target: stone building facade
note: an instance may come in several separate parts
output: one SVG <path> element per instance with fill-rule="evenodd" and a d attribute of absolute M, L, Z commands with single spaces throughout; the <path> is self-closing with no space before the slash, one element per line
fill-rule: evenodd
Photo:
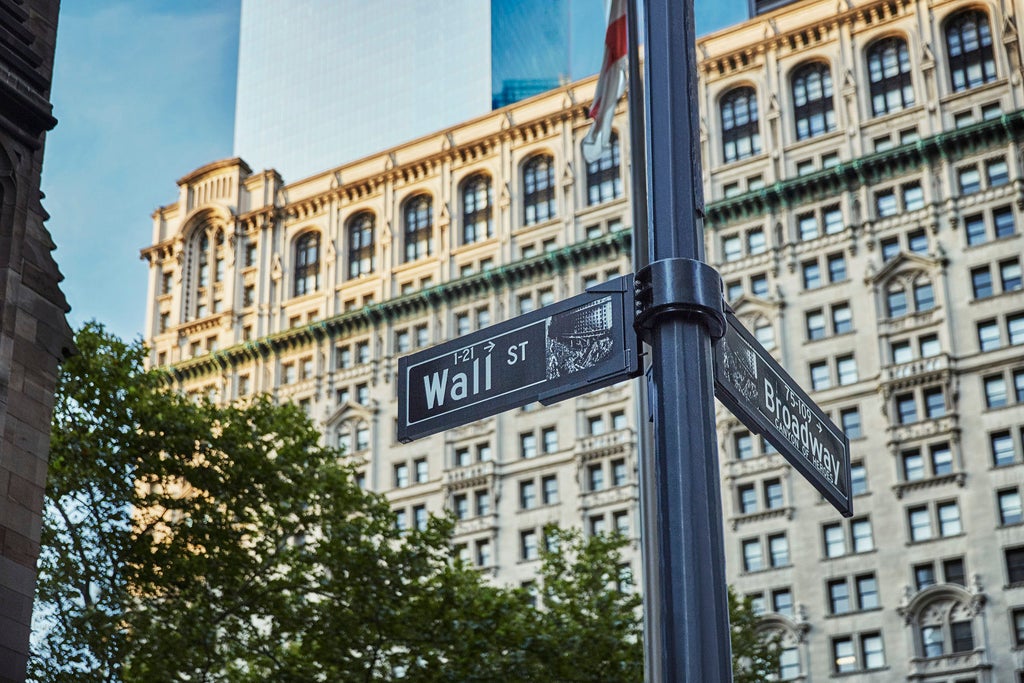
<path fill-rule="evenodd" d="M 784 637 L 780 678 L 992 683 L 1021 679 L 1024 668 L 1024 292 L 1021 271 L 1024 194 L 1024 92 L 1017 29 L 1021 3 L 904 0 L 827 2 L 807 0 L 767 10 L 756 18 L 698 40 L 708 255 L 722 273 L 725 296 L 750 329 L 851 437 L 855 516 L 844 521 L 786 462 L 721 408 L 718 415 L 728 578 Z M 405 445 L 395 441 L 396 357 L 577 293 L 590 284 L 631 269 L 628 122 L 620 106 L 614 150 L 593 166 L 579 152 L 594 80 L 585 80 L 296 183 L 286 184 L 272 171 L 253 174 L 240 158 L 213 163 L 179 180 L 179 200 L 154 213 L 147 324 L 152 363 L 169 367 L 181 389 L 228 401 L 262 391 L 304 406 L 329 439 L 361 459 L 366 487 L 386 493 L 405 525 L 419 525 L 431 511 L 454 511 L 459 552 L 501 582 L 531 582 L 544 523 L 638 534 L 634 385 L 623 384 L 548 407 L 534 405 Z M 636 542 L 622 581 L 640 569 Z"/>
<path fill-rule="evenodd" d="M 5 3 L 0 15 L 0 134 L 0 682 L 25 680 L 48 456 L 50 424 L 58 364 L 71 347 L 71 332 L 65 320 L 67 304 L 57 285 L 62 278 L 51 255 L 54 245 L 44 225 L 47 215 L 41 204 L 40 181 L 45 133 L 56 124 L 49 100 L 59 4 L 56 0 L 17 0 Z"/>

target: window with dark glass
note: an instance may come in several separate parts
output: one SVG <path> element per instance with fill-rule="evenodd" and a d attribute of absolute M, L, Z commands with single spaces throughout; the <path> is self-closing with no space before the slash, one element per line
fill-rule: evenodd
<path fill-rule="evenodd" d="M 529 159 L 523 166 L 523 195 L 524 225 L 531 225 L 548 220 L 556 215 L 555 206 L 555 195 L 554 166 L 552 156 L 540 154 Z"/>
<path fill-rule="evenodd" d="M 758 121 L 758 108 L 755 90 L 750 87 L 740 87 L 730 91 L 723 96 L 720 106 L 723 151 L 724 161 L 728 163 L 761 153 L 761 146 Z"/>
<path fill-rule="evenodd" d="M 971 279 L 974 298 L 976 299 L 989 297 L 993 295 L 992 276 L 989 267 L 986 265 L 977 267 L 971 270 Z"/>
<path fill-rule="evenodd" d="M 958 13 L 946 22 L 945 32 L 952 89 L 957 92 L 990 82 L 996 79 L 996 72 L 992 37 L 987 15 L 980 11 L 971 9 Z"/>
<path fill-rule="evenodd" d="M 831 75 L 828 65 L 822 62 L 813 62 L 797 69 L 793 77 L 793 98 L 797 140 L 804 140 L 834 130 L 836 126 L 835 121 Z"/>
<path fill-rule="evenodd" d="M 410 262 L 432 254 L 432 238 L 433 222 L 432 199 L 429 195 L 421 194 L 406 201 L 404 211 L 405 262 Z"/>
<path fill-rule="evenodd" d="M 492 208 L 493 200 L 490 179 L 482 174 L 475 174 L 464 182 L 462 188 L 462 244 L 468 244 L 483 240 L 493 235 L 493 227 Z"/>
<path fill-rule="evenodd" d="M 361 212 L 348 221 L 348 273 L 350 279 L 373 272 L 375 267 L 374 242 L 374 215 L 369 212 Z"/>
<path fill-rule="evenodd" d="M 295 277 L 293 291 L 293 296 L 299 296 L 316 291 L 319 287 L 319 260 L 320 238 L 318 232 L 307 232 L 299 237 L 296 242 L 294 264 L 295 262 Z"/>
<path fill-rule="evenodd" d="M 876 116 L 901 110 L 914 105 L 914 97 L 912 85 L 910 60 L 906 41 L 895 36 L 874 42 L 867 51 L 872 112 Z"/>
<path fill-rule="evenodd" d="M 1013 584 L 1024 583 L 1024 546 L 1005 549 L 1005 558 L 1007 571 L 1007 575 L 1009 584 Z"/>
<path fill-rule="evenodd" d="M 587 164 L 587 205 L 595 205 L 612 200 L 622 195 L 622 183 L 620 169 L 620 158 L 619 141 L 617 133 L 613 132 L 610 139 L 609 147 L 605 148 L 600 158 Z"/>

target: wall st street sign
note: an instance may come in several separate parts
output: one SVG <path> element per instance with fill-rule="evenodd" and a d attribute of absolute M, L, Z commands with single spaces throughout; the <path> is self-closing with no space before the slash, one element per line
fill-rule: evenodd
<path fill-rule="evenodd" d="M 764 348 L 743 326 L 731 311 L 726 311 L 726 334 L 715 346 L 715 376 L 716 396 L 752 431 L 763 435 L 797 470 L 801 472 L 838 511 L 847 517 L 852 515 L 850 459 L 848 438 L 821 410 Z"/>
<path fill-rule="evenodd" d="M 406 442 L 536 401 L 549 404 L 639 375 L 638 342 L 633 328 L 634 314 L 633 276 L 629 274 L 595 286 L 574 297 L 399 359 L 398 378 L 399 415 L 398 440 Z"/>

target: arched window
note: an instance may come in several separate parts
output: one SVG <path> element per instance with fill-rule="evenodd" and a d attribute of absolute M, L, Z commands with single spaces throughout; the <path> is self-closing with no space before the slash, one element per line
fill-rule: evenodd
<path fill-rule="evenodd" d="M 987 17 L 983 12 L 976 10 L 967 10 L 956 14 L 947 21 L 945 31 L 952 88 L 955 93 L 995 80 L 996 74 L 992 36 Z"/>
<path fill-rule="evenodd" d="M 375 226 L 374 215 L 368 211 L 364 211 L 351 218 L 348 223 L 348 275 L 350 280 L 365 274 L 372 273 L 375 267 L 375 257 L 374 230 Z"/>
<path fill-rule="evenodd" d="M 914 105 L 914 101 L 909 54 L 906 41 L 895 37 L 890 37 L 875 42 L 869 47 L 867 52 L 872 112 L 875 116 L 897 111 Z"/>
<path fill-rule="evenodd" d="M 545 154 L 540 154 L 530 158 L 523 166 L 523 178 L 524 188 L 523 195 L 524 225 L 530 225 L 544 221 L 556 216 L 553 157 Z"/>
<path fill-rule="evenodd" d="M 833 92 L 832 81 L 829 67 L 824 62 L 813 62 L 797 69 L 793 76 L 792 86 L 797 140 L 804 140 L 834 130 L 836 126 L 833 102 Z"/>
<path fill-rule="evenodd" d="M 755 90 L 750 87 L 741 87 L 730 91 L 722 98 L 720 107 L 724 161 L 728 163 L 761 153 L 761 147 L 758 120 L 758 108 Z"/>
<path fill-rule="evenodd" d="M 933 660 L 943 658 L 956 659 L 956 664 L 961 667 L 978 667 L 983 658 L 965 660 L 964 655 L 973 654 L 977 648 L 984 646 L 977 628 L 985 605 L 985 594 L 980 592 L 980 585 L 969 590 L 960 586 L 947 583 L 927 587 L 913 595 L 905 605 L 899 608 L 906 622 L 914 631 L 915 648 L 919 657 Z"/>
<path fill-rule="evenodd" d="M 432 200 L 428 194 L 419 194 L 406 201 L 404 209 L 404 229 L 405 261 L 410 262 L 432 254 L 432 239 L 433 223 Z"/>
<path fill-rule="evenodd" d="M 294 277 L 293 296 L 299 296 L 316 291 L 319 287 L 319 266 L 320 238 L 319 233 L 311 231 L 301 235 L 296 242 L 294 260 Z"/>
<path fill-rule="evenodd" d="M 197 284 L 199 288 L 204 288 L 209 285 L 210 265 L 210 240 L 204 229 L 197 242 L 197 267 L 198 279 Z"/>
<path fill-rule="evenodd" d="M 214 282 L 222 282 L 224 279 L 225 263 L 224 252 L 224 234 L 222 230 L 218 230 L 215 235 L 214 258 Z"/>
<path fill-rule="evenodd" d="M 483 240 L 493 236 L 493 227 L 492 208 L 493 200 L 490 179 L 482 174 L 475 174 L 465 181 L 462 188 L 462 196 L 463 210 L 462 214 L 463 234 L 463 243 L 468 244 Z"/>
<path fill-rule="evenodd" d="M 619 141 L 617 133 L 613 132 L 610 139 L 610 147 L 604 150 L 600 158 L 587 164 L 587 205 L 596 205 L 619 197 L 622 193 L 622 184 L 620 172 L 620 156 Z"/>
<path fill-rule="evenodd" d="M 936 305 L 934 289 L 930 279 L 923 271 L 899 277 L 889 283 L 885 290 L 886 299 L 885 306 L 889 318 L 898 318 L 912 313 L 917 314 L 923 313 L 933 309 Z"/>

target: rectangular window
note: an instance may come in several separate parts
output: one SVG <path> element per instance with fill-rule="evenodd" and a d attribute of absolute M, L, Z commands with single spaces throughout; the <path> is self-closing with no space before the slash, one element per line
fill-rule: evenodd
<path fill-rule="evenodd" d="M 395 487 L 402 488 L 409 485 L 409 468 L 407 464 L 403 463 L 394 466 L 394 477 Z"/>
<path fill-rule="evenodd" d="M 762 275 L 752 275 L 750 278 L 750 283 L 751 293 L 756 296 L 763 298 L 768 297 L 768 281 L 766 275 L 760 274 Z"/>
<path fill-rule="evenodd" d="M 604 418 L 601 416 L 591 416 L 587 418 L 588 432 L 591 436 L 598 436 L 604 434 L 606 430 Z"/>
<path fill-rule="evenodd" d="M 912 361 L 914 357 L 913 350 L 909 341 L 905 340 L 891 342 L 890 346 L 891 360 L 893 364 L 902 364 Z"/>
<path fill-rule="evenodd" d="M 936 356 L 941 353 L 941 347 L 937 335 L 924 335 L 919 338 L 920 357 L 927 358 Z"/>
<path fill-rule="evenodd" d="M 613 524 L 615 532 L 624 536 L 628 536 L 630 532 L 629 517 L 629 513 L 626 511 L 618 511 L 613 513 Z"/>
<path fill-rule="evenodd" d="M 834 234 L 841 233 L 845 228 L 842 212 L 838 206 L 826 207 L 823 211 L 823 215 L 826 234 Z"/>
<path fill-rule="evenodd" d="M 936 419 L 946 415 L 946 407 L 944 393 L 941 387 L 934 387 L 936 388 L 927 389 L 922 392 L 924 400 L 926 416 L 930 419 Z"/>
<path fill-rule="evenodd" d="M 536 435 L 530 432 L 520 434 L 520 452 L 522 458 L 532 458 L 537 456 L 537 442 Z"/>
<path fill-rule="evenodd" d="M 914 566 L 914 576 L 916 589 L 919 591 L 936 584 L 937 583 L 933 564 L 929 562 Z"/>
<path fill-rule="evenodd" d="M 587 470 L 588 476 L 587 478 L 590 491 L 599 491 L 605 489 L 604 470 L 601 463 L 596 463 L 588 466 Z"/>
<path fill-rule="evenodd" d="M 845 579 L 836 579 L 828 582 L 827 587 L 830 610 L 830 613 L 834 615 L 847 613 L 851 609 L 848 586 Z"/>
<path fill-rule="evenodd" d="M 765 504 L 767 509 L 777 509 L 782 507 L 784 503 L 783 498 L 783 491 L 781 483 L 778 479 L 771 479 L 764 482 L 764 488 Z"/>
<path fill-rule="evenodd" d="M 466 519 L 469 514 L 469 502 L 466 494 L 458 494 L 453 497 L 453 507 L 456 518 L 460 520 Z"/>
<path fill-rule="evenodd" d="M 762 229 L 755 229 L 747 232 L 747 249 L 749 254 L 754 255 L 765 252 L 767 248 L 765 234 Z"/>
<path fill-rule="evenodd" d="M 921 230 L 917 230 L 907 234 L 908 250 L 914 253 L 925 254 L 928 252 L 928 240 L 925 231 Z"/>
<path fill-rule="evenodd" d="M 426 458 L 421 458 L 414 461 L 415 478 L 417 483 L 426 483 L 428 480 L 428 464 Z"/>
<path fill-rule="evenodd" d="M 846 554 L 845 537 L 843 527 L 841 523 L 829 524 L 823 527 L 823 534 L 826 558 L 839 557 Z"/>
<path fill-rule="evenodd" d="M 953 464 L 951 451 L 947 442 L 930 446 L 929 449 L 933 475 L 940 476 L 953 473 Z"/>
<path fill-rule="evenodd" d="M 413 519 L 415 528 L 420 531 L 425 531 L 428 523 L 428 515 L 425 505 L 413 506 Z"/>
<path fill-rule="evenodd" d="M 742 542 L 742 546 L 744 570 L 748 572 L 759 571 L 764 568 L 762 555 L 761 544 L 758 539 L 749 539 Z"/>
<path fill-rule="evenodd" d="M 819 308 L 806 313 L 806 329 L 807 339 L 810 341 L 821 339 L 826 336 L 825 321 L 823 313 Z"/>
<path fill-rule="evenodd" d="M 748 432 L 741 432 L 734 435 L 734 443 L 737 460 L 744 460 L 752 458 L 754 454 L 753 449 L 753 440 L 751 436 Z"/>
<path fill-rule="evenodd" d="M 866 574 L 856 577 L 855 581 L 857 596 L 857 605 L 859 610 L 877 609 L 880 605 L 877 580 L 874 574 Z"/>
<path fill-rule="evenodd" d="M 894 237 L 881 240 L 880 244 L 883 261 L 888 262 L 900 253 L 900 245 L 898 239 Z"/>
<path fill-rule="evenodd" d="M 741 295 L 742 297 L 744 291 L 742 281 L 737 280 L 737 281 L 728 282 L 725 286 L 727 300 L 731 302 L 737 300 Z"/>
<path fill-rule="evenodd" d="M 478 490 L 475 494 L 475 502 L 476 514 L 479 516 L 485 516 L 490 514 L 490 495 L 488 490 Z"/>
<path fill-rule="evenodd" d="M 521 531 L 521 559 L 525 561 L 529 561 L 538 559 L 539 555 L 537 540 L 537 534 L 535 530 Z"/>
<path fill-rule="evenodd" d="M 617 487 L 625 485 L 628 479 L 626 463 L 625 460 L 620 458 L 612 460 L 610 464 L 612 472 L 612 485 Z"/>
<path fill-rule="evenodd" d="M 865 634 L 861 636 L 861 648 L 863 659 L 863 669 L 875 669 L 884 667 L 885 663 L 882 636 L 876 632 L 872 634 Z"/>
<path fill-rule="evenodd" d="M 1016 314 L 1007 317 L 1007 327 L 1009 343 L 1012 345 L 1017 345 L 1024 344 L 1024 314 Z"/>
<path fill-rule="evenodd" d="M 901 456 L 902 466 L 904 481 L 910 482 L 922 480 L 925 476 L 924 461 L 919 450 L 915 449 L 904 451 Z"/>
<path fill-rule="evenodd" d="M 929 512 L 926 506 L 918 506 L 908 509 L 908 518 L 911 541 L 916 542 L 927 540 L 933 537 Z"/>
<path fill-rule="evenodd" d="M 831 381 L 828 364 L 825 360 L 810 364 L 811 385 L 813 390 L 818 391 L 827 389 L 831 387 Z"/>
<path fill-rule="evenodd" d="M 1020 491 L 1016 489 L 1009 489 L 998 492 L 997 497 L 1001 525 L 1019 524 L 1022 520 L 1022 504 Z"/>
<path fill-rule="evenodd" d="M 559 500 L 557 477 L 556 475 L 550 475 L 542 478 L 542 489 L 543 503 L 546 505 L 558 504 Z"/>
<path fill-rule="evenodd" d="M 836 358 L 839 385 L 843 386 L 853 384 L 858 381 L 858 372 L 855 358 L 852 356 L 844 356 Z"/>
<path fill-rule="evenodd" d="M 531 509 L 537 506 L 536 489 L 535 483 L 532 479 L 525 481 L 521 481 L 519 487 L 520 509 Z"/>
<path fill-rule="evenodd" d="M 469 447 L 457 448 L 454 455 L 454 462 L 456 467 L 463 467 L 471 464 L 471 456 Z"/>
<path fill-rule="evenodd" d="M 1024 608 L 1017 608 L 1013 610 L 1011 618 L 1014 637 L 1014 644 L 1019 647 L 1024 645 Z"/>
<path fill-rule="evenodd" d="M 781 567 L 789 565 L 789 553 L 788 540 L 785 534 L 777 534 L 768 537 L 768 541 L 770 556 L 771 567 Z"/>
<path fill-rule="evenodd" d="M 985 165 L 987 180 L 989 187 L 996 187 L 1004 185 L 1009 182 L 1008 168 L 1006 160 L 1002 158 L 988 160 Z"/>
<path fill-rule="evenodd" d="M 865 466 L 861 463 L 853 463 L 851 466 L 851 491 L 852 495 L 859 495 L 867 492 L 867 478 Z"/>
<path fill-rule="evenodd" d="M 952 651 L 954 653 L 960 653 L 971 652 L 974 648 L 974 642 L 971 621 L 962 621 L 950 623 Z"/>
<path fill-rule="evenodd" d="M 898 211 L 897 200 L 894 190 L 890 190 L 879 192 L 875 194 L 876 202 L 876 208 L 877 216 L 880 218 L 896 215 Z"/>
<path fill-rule="evenodd" d="M 988 265 L 975 268 L 971 270 L 971 280 L 974 299 L 986 298 L 993 295 L 993 287 L 992 276 Z"/>
<path fill-rule="evenodd" d="M 833 283 L 844 281 L 847 279 L 847 272 L 845 258 L 842 253 L 829 255 L 827 261 L 829 276 L 829 281 Z"/>
<path fill-rule="evenodd" d="M 887 292 L 887 310 L 890 318 L 895 318 L 904 316 L 908 313 L 906 291 L 901 288 Z"/>
<path fill-rule="evenodd" d="M 1014 371 L 1013 376 L 1014 393 L 1016 402 L 1020 403 L 1024 403 L 1024 369 Z"/>
<path fill-rule="evenodd" d="M 913 290 L 915 307 L 917 313 L 921 313 L 933 309 L 935 305 L 934 292 L 931 282 L 916 283 Z"/>
<path fill-rule="evenodd" d="M 987 408 L 997 408 L 1007 405 L 1008 399 L 1007 388 L 1005 378 L 1001 375 L 985 377 L 983 381 L 986 403 Z"/>
<path fill-rule="evenodd" d="M 913 392 L 896 396 L 895 400 L 897 420 L 899 424 L 909 424 L 917 421 L 916 401 Z"/>
<path fill-rule="evenodd" d="M 616 431 L 626 429 L 628 426 L 625 411 L 616 411 L 611 413 L 612 429 Z"/>
<path fill-rule="evenodd" d="M 968 245 L 975 245 L 983 243 L 987 240 L 986 228 L 983 216 L 980 214 L 969 216 L 964 218 L 965 232 Z"/>
<path fill-rule="evenodd" d="M 802 265 L 803 283 L 805 289 L 812 289 L 820 287 L 822 284 L 819 262 L 815 261 L 806 262 Z"/>
<path fill-rule="evenodd" d="M 831 309 L 832 315 L 832 320 L 833 330 L 835 334 L 841 334 L 853 332 L 852 312 L 848 304 L 834 304 Z"/>
<path fill-rule="evenodd" d="M 994 466 L 999 467 L 1013 464 L 1015 460 L 1015 450 L 1011 434 L 1007 431 L 993 433 L 990 437 L 991 448 Z"/>
<path fill-rule="evenodd" d="M 924 207 L 924 197 L 922 188 L 920 184 L 915 182 L 903 186 L 903 196 L 904 210 L 908 212 L 918 210 Z"/>
<path fill-rule="evenodd" d="M 724 238 L 722 242 L 724 259 L 726 262 L 738 260 L 742 257 L 742 245 L 740 235 L 731 235 Z"/>
<path fill-rule="evenodd" d="M 1012 236 L 1016 232 L 1014 215 L 1011 207 L 1002 207 L 1004 208 L 994 210 L 992 214 L 995 232 L 996 239 Z"/>
<path fill-rule="evenodd" d="M 835 673 L 843 673 L 855 671 L 857 667 L 857 662 L 852 638 L 849 637 L 833 638 L 832 644 L 834 664 L 833 669 Z"/>
<path fill-rule="evenodd" d="M 1012 585 L 1024 583 L 1024 546 L 1005 549 L 1005 559 L 1007 570 L 1008 583 Z"/>
<path fill-rule="evenodd" d="M 792 617 L 793 611 L 793 601 L 791 591 L 787 588 L 772 590 L 771 596 L 772 598 L 772 607 L 775 612 Z"/>
<path fill-rule="evenodd" d="M 862 436 L 860 415 L 857 407 L 840 410 L 840 421 L 842 429 L 850 439 L 858 438 Z"/>
<path fill-rule="evenodd" d="M 962 194 L 970 194 L 978 192 L 981 188 L 980 177 L 980 173 L 976 167 L 973 166 L 960 169 L 958 173 L 960 192 Z"/>
<path fill-rule="evenodd" d="M 817 219 L 813 213 L 798 216 L 798 228 L 800 239 L 805 241 L 817 238 L 819 234 L 819 229 Z"/>
<path fill-rule="evenodd" d="M 943 575 L 946 583 L 958 585 L 966 588 L 966 573 L 963 558 L 953 558 L 942 561 Z"/>
<path fill-rule="evenodd" d="M 977 323 L 979 346 L 981 351 L 988 351 L 997 349 L 1001 346 L 1000 334 L 997 322 L 994 320 L 988 320 Z"/>
<path fill-rule="evenodd" d="M 542 430 L 542 436 L 544 451 L 547 454 L 558 452 L 558 442 L 557 431 L 555 427 L 550 427 Z"/>
<path fill-rule="evenodd" d="M 1022 288 L 1022 271 L 1020 262 L 1016 259 L 1004 261 L 999 264 L 1002 291 L 1006 292 L 1018 290 Z"/>
<path fill-rule="evenodd" d="M 595 536 L 606 533 L 607 527 L 605 517 L 602 513 L 601 515 L 594 515 L 589 518 L 589 531 L 591 536 Z"/>
<path fill-rule="evenodd" d="M 867 519 L 860 519 L 851 522 L 851 534 L 853 542 L 853 552 L 858 553 L 867 552 L 874 549 L 871 522 Z"/>

